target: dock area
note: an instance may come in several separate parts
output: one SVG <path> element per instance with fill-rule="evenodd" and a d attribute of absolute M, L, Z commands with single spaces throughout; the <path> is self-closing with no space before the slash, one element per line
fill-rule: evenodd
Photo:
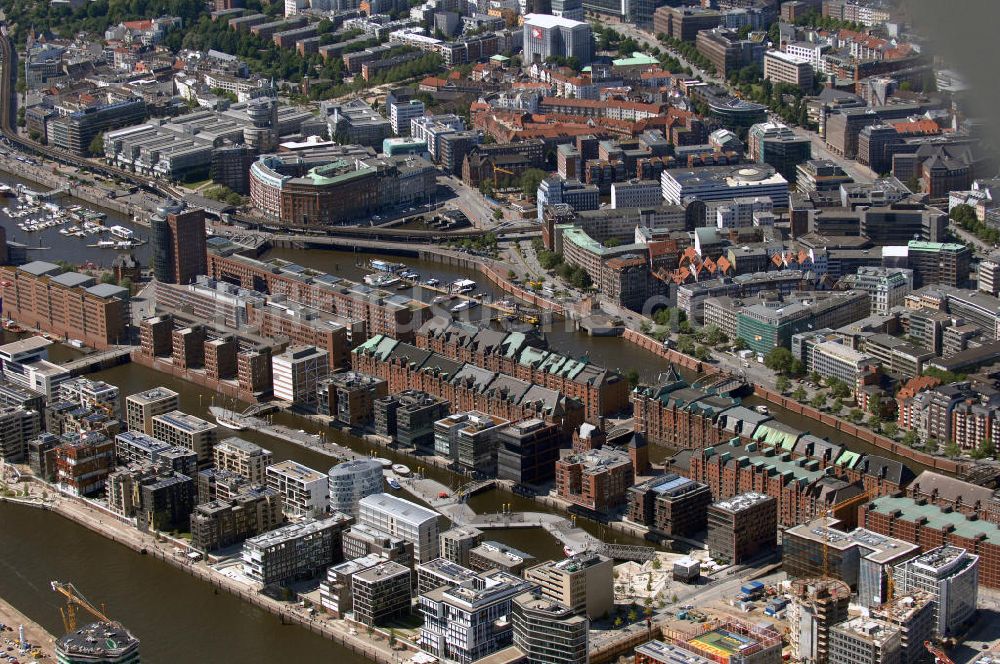
<path fill-rule="evenodd" d="M 6 650 L 9 641 L 20 654 L 20 649 L 18 643 L 20 629 L 23 624 L 26 640 L 29 646 L 23 654 L 25 659 L 32 658 L 31 653 L 36 649 L 40 652 L 40 657 L 32 661 L 55 661 L 55 637 L 37 623 L 30 619 L 5 600 L 0 597 L 0 625 L 3 625 L 3 629 L 0 633 L 1 650 Z"/>

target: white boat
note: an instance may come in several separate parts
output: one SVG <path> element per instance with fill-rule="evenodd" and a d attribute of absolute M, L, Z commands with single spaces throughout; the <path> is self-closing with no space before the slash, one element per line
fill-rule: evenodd
<path fill-rule="evenodd" d="M 210 411 L 219 425 L 232 430 L 241 431 L 246 430 L 247 427 L 238 414 L 234 411 L 226 409 L 211 407 Z"/>
<path fill-rule="evenodd" d="M 405 264 L 375 259 L 370 260 L 370 267 L 375 270 L 381 272 L 390 272 L 395 273 L 406 267 Z"/>
<path fill-rule="evenodd" d="M 433 278 L 428 278 L 424 283 L 425 285 L 430 287 L 434 287 L 438 286 L 440 283 L 439 279 Z"/>
<path fill-rule="evenodd" d="M 400 483 L 394 478 L 387 478 L 387 485 L 394 490 L 399 490 L 402 488 Z"/>
<path fill-rule="evenodd" d="M 391 466 L 392 469 L 397 475 L 405 477 L 410 475 L 411 471 L 407 465 L 401 464 L 395 464 Z"/>
<path fill-rule="evenodd" d="M 453 293 L 465 294 L 471 292 L 477 288 L 476 282 L 468 279 L 460 279 L 451 283 L 449 290 Z"/>
<path fill-rule="evenodd" d="M 386 288 L 400 283 L 401 281 L 398 277 L 390 273 L 375 273 L 364 276 L 363 281 L 369 286 L 381 288 Z"/>
<path fill-rule="evenodd" d="M 118 225 L 110 226 L 110 233 L 114 236 L 126 240 L 132 240 L 134 237 L 134 232 L 130 229 L 126 227 Z"/>
<path fill-rule="evenodd" d="M 392 464 L 392 460 L 385 458 L 375 458 L 375 461 L 379 463 L 383 469 L 387 469 L 391 468 Z"/>
<path fill-rule="evenodd" d="M 763 405 L 759 405 L 755 407 L 755 411 L 758 413 L 766 415 L 769 414 L 769 410 L 767 406 Z"/>
<path fill-rule="evenodd" d="M 134 243 L 130 240 L 122 240 L 124 241 L 119 241 L 115 243 L 115 248 L 120 249 L 129 249 L 133 247 Z"/>
<path fill-rule="evenodd" d="M 103 249 L 111 248 L 115 248 L 117 242 L 109 240 L 99 240 L 95 246 L 98 248 L 105 248 Z"/>
<path fill-rule="evenodd" d="M 474 300 L 466 300 L 461 302 L 450 309 L 451 313 L 459 313 L 479 306 L 479 302 Z"/>

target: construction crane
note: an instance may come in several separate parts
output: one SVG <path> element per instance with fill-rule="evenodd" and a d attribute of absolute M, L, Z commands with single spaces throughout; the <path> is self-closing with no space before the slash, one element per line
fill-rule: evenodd
<path fill-rule="evenodd" d="M 848 507 L 859 505 L 870 499 L 874 495 L 874 490 L 869 490 L 841 501 L 829 507 L 826 511 L 825 515 L 827 519 L 835 519 L 837 512 Z M 829 557 L 830 527 L 828 523 L 825 527 L 825 532 L 822 544 L 822 573 L 823 577 L 829 577 Z"/>
<path fill-rule="evenodd" d="M 925 649 L 935 657 L 935 664 L 954 664 L 953 660 L 940 648 L 927 639 L 924 643 Z"/>
<path fill-rule="evenodd" d="M 103 604 L 99 610 L 79 592 L 72 583 L 55 581 L 51 581 L 52 589 L 66 597 L 66 606 L 60 608 L 66 633 L 74 632 L 77 628 L 77 611 L 82 608 L 98 620 L 104 622 L 116 622 L 107 617 Z"/>
<path fill-rule="evenodd" d="M 504 173 L 512 177 L 513 177 L 517 174 L 513 171 L 498 166 L 494 166 L 493 171 L 493 180 L 494 190 L 497 186 L 498 182 L 497 173 Z"/>

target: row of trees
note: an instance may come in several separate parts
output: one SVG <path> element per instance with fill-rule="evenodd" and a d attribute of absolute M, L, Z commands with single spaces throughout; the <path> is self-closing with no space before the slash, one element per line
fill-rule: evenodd
<path fill-rule="evenodd" d="M 693 64 L 703 71 L 713 76 L 717 73 L 715 67 L 710 60 L 697 50 L 693 42 L 686 41 L 671 37 L 664 33 L 660 33 L 656 36 L 660 42 L 669 48 L 680 53 L 687 61 Z"/>
<path fill-rule="evenodd" d="M 1000 229 L 985 222 L 979 220 L 974 209 L 970 205 L 962 204 L 954 207 L 950 214 L 951 220 L 958 226 L 964 230 L 972 234 L 979 239 L 990 244 L 996 244 L 1000 243 Z"/>

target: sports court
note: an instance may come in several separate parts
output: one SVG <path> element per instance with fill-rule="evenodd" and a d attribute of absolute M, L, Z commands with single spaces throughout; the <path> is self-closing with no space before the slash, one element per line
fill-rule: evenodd
<path fill-rule="evenodd" d="M 702 649 L 711 655 L 727 660 L 732 655 L 758 642 L 751 637 L 742 635 L 725 629 L 714 629 L 690 640 L 690 643 Z"/>

